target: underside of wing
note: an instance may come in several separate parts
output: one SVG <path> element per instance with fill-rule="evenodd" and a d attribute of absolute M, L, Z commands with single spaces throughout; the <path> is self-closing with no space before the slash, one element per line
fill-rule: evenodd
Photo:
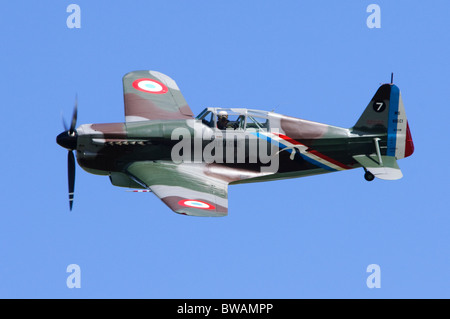
<path fill-rule="evenodd" d="M 168 76 L 155 71 L 134 71 L 126 74 L 123 78 L 124 99 L 125 111 L 125 118 L 126 122 L 163 119 L 188 119 L 193 118 L 193 113 L 181 93 L 175 81 Z"/>
<path fill-rule="evenodd" d="M 227 192 L 228 182 L 208 176 L 204 172 L 204 164 L 200 163 L 186 164 L 187 163 L 175 164 L 171 162 L 155 161 L 142 161 L 132 163 L 127 169 L 127 174 L 133 179 L 148 188 L 176 213 L 195 216 L 211 216 L 215 217 L 226 216 L 228 211 L 228 205 Z"/>

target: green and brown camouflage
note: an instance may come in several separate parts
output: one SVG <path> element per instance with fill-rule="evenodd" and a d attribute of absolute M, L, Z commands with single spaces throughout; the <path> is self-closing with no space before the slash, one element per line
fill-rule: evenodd
<path fill-rule="evenodd" d="M 395 160 L 410 156 L 414 148 L 399 89 L 392 83 L 382 85 L 378 90 L 353 128 L 342 128 L 264 111 L 239 108 L 207 108 L 195 118 L 174 80 L 164 74 L 153 71 L 134 71 L 123 76 L 125 112 L 125 123 L 85 124 L 60 134 L 57 139 L 58 144 L 76 153 L 78 164 L 89 173 L 108 176 L 115 186 L 150 190 L 176 213 L 198 216 L 225 216 L 228 212 L 228 185 L 276 180 L 308 176 L 362 167 L 365 171 L 365 178 L 397 179 L 403 176 Z M 218 113 L 228 116 L 228 125 L 225 130 L 218 127 Z M 72 169 L 69 163 L 69 177 Z"/>

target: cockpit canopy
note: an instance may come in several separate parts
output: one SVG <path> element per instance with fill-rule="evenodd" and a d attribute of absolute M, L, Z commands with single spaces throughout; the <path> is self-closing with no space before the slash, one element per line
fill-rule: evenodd
<path fill-rule="evenodd" d="M 269 119 L 268 112 L 236 108 L 205 108 L 195 119 L 201 120 L 203 124 L 213 128 L 224 130 L 228 129 L 241 130 L 246 130 L 250 129 L 260 131 L 268 131 L 270 127 L 269 124 Z"/>

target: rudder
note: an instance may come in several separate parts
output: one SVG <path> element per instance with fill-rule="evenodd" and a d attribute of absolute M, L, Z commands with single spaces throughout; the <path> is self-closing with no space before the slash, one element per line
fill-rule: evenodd
<path fill-rule="evenodd" d="M 369 134 L 387 134 L 387 143 L 386 156 L 392 156 L 398 159 L 404 158 L 409 156 L 414 152 L 414 147 L 404 107 L 399 88 L 393 84 L 383 84 L 377 91 L 371 100 L 363 113 L 355 125 L 352 129 L 353 132 L 360 135 Z"/>

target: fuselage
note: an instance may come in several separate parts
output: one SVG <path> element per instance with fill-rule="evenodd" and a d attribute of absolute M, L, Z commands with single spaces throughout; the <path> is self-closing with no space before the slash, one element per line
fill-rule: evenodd
<path fill-rule="evenodd" d="M 85 124 L 78 127 L 77 160 L 80 166 L 89 173 L 113 176 L 112 183 L 118 186 L 138 186 L 127 181 L 123 184 L 117 179 L 129 164 L 138 161 L 165 161 L 195 163 L 206 163 L 210 173 L 227 179 L 229 183 L 240 183 L 264 181 L 320 174 L 355 168 L 361 166 L 351 157 L 356 154 L 374 153 L 373 138 L 378 137 L 382 153 L 386 148 L 386 134 L 358 135 L 350 129 L 337 127 L 286 116 L 275 113 L 241 109 L 233 109 L 237 113 L 244 114 L 239 127 L 218 128 L 216 122 L 211 123 L 201 118 L 185 120 L 167 120 L 98 124 Z M 254 122 L 259 123 L 255 118 L 261 122 L 265 120 L 264 125 L 255 125 Z"/>

